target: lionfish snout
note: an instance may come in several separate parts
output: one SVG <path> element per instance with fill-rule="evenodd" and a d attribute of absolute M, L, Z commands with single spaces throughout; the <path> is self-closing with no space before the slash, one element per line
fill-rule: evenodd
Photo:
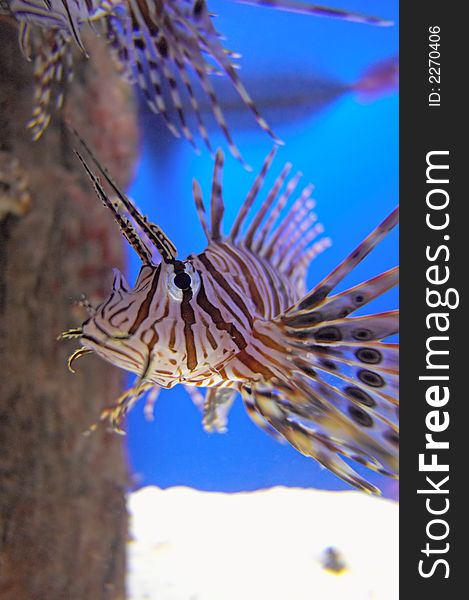
<path fill-rule="evenodd" d="M 81 327 L 64 332 L 59 338 L 63 339 L 78 338 L 83 346 L 74 352 L 69 359 L 69 368 L 73 371 L 72 366 L 74 361 L 81 356 L 89 352 L 94 352 L 107 361 L 118 365 L 122 368 L 131 372 L 140 373 L 147 361 L 146 355 L 136 342 L 132 325 L 133 314 L 132 307 L 136 302 L 131 289 L 120 272 L 115 268 L 114 273 L 114 280 L 111 294 L 96 308 L 86 305 L 89 316 L 83 323 Z"/>
<path fill-rule="evenodd" d="M 88 319 L 82 326 L 82 333 L 80 340 L 84 351 L 93 351 L 107 361 L 117 365 L 126 370 L 137 373 L 141 372 L 147 359 L 142 350 L 136 346 L 134 338 L 128 327 L 123 324 L 119 327 L 114 327 L 104 320 L 98 310 L 96 315 Z"/>

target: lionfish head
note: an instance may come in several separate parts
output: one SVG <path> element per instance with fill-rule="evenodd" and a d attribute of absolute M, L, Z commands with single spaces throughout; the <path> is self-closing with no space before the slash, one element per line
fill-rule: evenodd
<path fill-rule="evenodd" d="M 141 270 L 134 286 L 130 286 L 123 275 L 115 268 L 114 273 L 114 279 L 111 292 L 100 305 L 91 311 L 87 320 L 82 324 L 81 329 L 80 341 L 84 349 L 94 352 L 109 362 L 129 371 L 140 373 L 144 367 L 147 354 L 144 350 L 144 345 L 138 340 L 139 324 L 143 319 L 144 314 L 150 312 L 147 299 L 149 291 L 154 288 L 153 282 L 158 280 L 161 267 L 145 265 Z"/>
<path fill-rule="evenodd" d="M 116 269 L 111 293 L 97 308 L 92 311 L 88 319 L 82 324 L 80 338 L 83 348 L 96 353 L 109 362 L 124 369 L 137 373 L 143 379 L 149 367 L 150 361 L 158 358 L 157 348 L 168 348 L 175 355 L 179 352 L 174 340 L 174 326 L 182 321 L 181 308 L 185 298 L 190 298 L 197 293 L 200 285 L 200 278 L 190 261 L 175 261 L 168 263 L 163 262 L 157 265 L 143 265 L 134 286 L 130 287 L 122 274 Z M 153 366 L 158 370 L 158 364 Z"/>

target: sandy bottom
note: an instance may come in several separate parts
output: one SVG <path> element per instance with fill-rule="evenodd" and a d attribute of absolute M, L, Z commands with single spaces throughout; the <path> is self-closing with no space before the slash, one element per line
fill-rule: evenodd
<path fill-rule="evenodd" d="M 127 583 L 129 600 L 303 600 L 398 600 L 398 507 L 395 503 L 356 492 L 332 492 L 278 487 L 261 491 L 231 494 L 206 492 L 180 487 L 164 490 L 148 486 L 131 495 L 128 504 L 131 515 L 131 540 L 128 547 L 129 570 Z"/>

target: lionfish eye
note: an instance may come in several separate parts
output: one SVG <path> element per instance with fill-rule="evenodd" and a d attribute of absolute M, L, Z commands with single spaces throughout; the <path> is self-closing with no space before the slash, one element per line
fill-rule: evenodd
<path fill-rule="evenodd" d="M 176 274 L 173 281 L 176 286 L 183 291 L 189 289 L 191 286 L 191 277 L 185 272 L 181 272 L 177 274 Z"/>
<path fill-rule="evenodd" d="M 192 296 L 196 295 L 200 287 L 200 278 L 198 273 L 192 266 L 189 261 L 185 266 L 186 271 L 182 269 L 182 265 L 175 265 L 177 270 L 170 269 L 167 274 L 167 290 L 170 296 L 175 300 L 181 303 L 185 297 L 187 299 L 187 293 L 192 299 Z"/>

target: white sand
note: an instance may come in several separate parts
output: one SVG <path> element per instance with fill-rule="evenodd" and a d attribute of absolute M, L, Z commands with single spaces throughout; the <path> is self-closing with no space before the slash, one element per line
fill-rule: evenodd
<path fill-rule="evenodd" d="M 256 492 L 231 494 L 202 492 L 181 487 L 164 490 L 149 486 L 129 496 L 132 539 L 129 545 L 128 600 L 398 600 L 398 509 L 395 503 L 356 492 L 342 493 L 277 487 Z M 340 573 L 324 569 L 324 560 L 331 546 L 347 567 Z"/>

